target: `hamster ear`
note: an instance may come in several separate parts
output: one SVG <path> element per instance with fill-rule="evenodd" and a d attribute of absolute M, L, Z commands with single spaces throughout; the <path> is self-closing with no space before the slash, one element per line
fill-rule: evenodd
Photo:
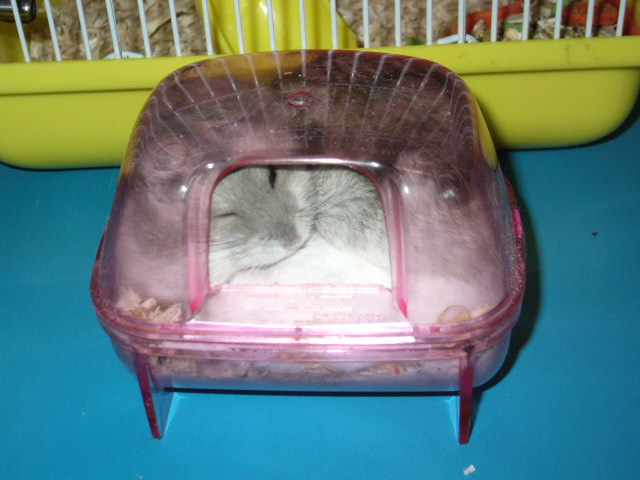
<path fill-rule="evenodd" d="M 276 180 L 277 176 L 277 172 L 276 168 L 272 166 L 268 166 L 269 177 L 268 178 L 269 184 L 273 190 L 274 189 L 275 189 Z"/>

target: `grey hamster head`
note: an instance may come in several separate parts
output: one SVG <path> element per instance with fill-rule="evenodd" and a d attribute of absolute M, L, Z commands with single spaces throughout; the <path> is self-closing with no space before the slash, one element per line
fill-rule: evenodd
<path fill-rule="evenodd" d="M 296 167 L 279 167 L 256 166 L 242 168 L 225 176 L 215 188 L 212 196 L 209 250 L 209 263 L 210 285 L 228 283 L 236 273 L 244 270 L 268 267 L 292 255 L 305 244 L 312 232 L 314 219 L 315 190 L 308 169 Z"/>

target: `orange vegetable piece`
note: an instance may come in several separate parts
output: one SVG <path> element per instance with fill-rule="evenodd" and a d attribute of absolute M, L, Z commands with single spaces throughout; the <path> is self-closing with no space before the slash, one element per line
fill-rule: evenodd
<path fill-rule="evenodd" d="M 618 12 L 618 8 L 609 2 L 595 2 L 594 11 L 593 24 L 597 26 L 604 26 L 615 25 L 617 22 Z M 571 26 L 586 25 L 588 9 L 588 2 L 583 0 L 572 3 L 567 8 L 566 6 L 563 14 L 567 14 L 566 23 Z"/>

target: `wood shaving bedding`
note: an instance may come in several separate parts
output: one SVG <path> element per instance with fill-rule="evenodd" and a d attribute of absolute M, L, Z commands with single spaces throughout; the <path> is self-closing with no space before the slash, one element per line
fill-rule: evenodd
<path fill-rule="evenodd" d="M 53 7 L 53 12 L 62 60 L 86 59 L 75 0 L 61 0 Z M 176 55 L 168 3 L 168 0 L 144 0 L 145 11 L 153 57 Z M 195 8 L 195 0 L 175 0 L 182 53 L 186 55 L 198 55 L 206 53 L 203 21 Z M 114 51 L 104 0 L 85 0 L 83 4 L 90 43 L 92 58 L 103 58 Z M 136 0 L 114 0 L 121 51 L 143 54 L 144 50 L 140 19 Z M 369 0 L 369 26 L 371 47 L 395 45 L 395 19 L 394 2 L 390 0 Z M 422 0 L 402 0 L 402 43 L 426 43 L 426 2 Z M 37 19 L 24 27 L 30 42 L 30 53 L 33 60 L 55 60 L 53 46 L 44 7 L 40 6 Z M 458 0 L 433 0 L 433 37 L 434 41 L 456 32 Z M 531 4 L 531 38 L 553 38 L 555 17 L 555 0 L 542 0 Z M 364 45 L 364 34 L 362 0 L 337 0 L 338 11 L 346 23 L 357 35 L 360 45 Z M 512 15 L 499 25 L 498 40 L 517 40 L 521 39 L 522 19 L 514 25 Z M 484 20 L 468 26 L 470 32 L 477 41 L 488 41 L 490 37 L 488 22 Z M 598 18 L 594 25 L 593 36 L 610 36 L 615 34 L 615 26 Z M 585 37 L 585 26 L 572 24 L 562 26 L 561 38 Z M 467 10 L 469 14 L 486 11 L 491 8 L 491 0 L 467 0 Z M 520 0 L 499 0 L 499 7 L 510 5 L 521 4 Z M 573 1 L 578 5 L 585 2 Z"/>
<path fill-rule="evenodd" d="M 182 320 L 182 314 L 180 304 L 175 304 L 165 308 L 159 305 L 157 301 L 153 298 L 142 299 L 132 288 L 127 287 L 122 290 L 115 307 L 127 314 L 142 320 L 160 324 L 168 324 L 177 323 Z"/>
<path fill-rule="evenodd" d="M 371 42 L 371 47 L 395 45 L 395 23 L 394 2 L 390 0 L 369 0 L 369 19 Z M 426 38 L 426 0 L 402 0 L 402 33 L 404 41 L 410 38 L 420 39 L 424 42 Z M 451 27 L 457 18 L 458 0 L 433 0 L 433 39 L 438 39 L 449 35 Z M 355 32 L 362 45 L 364 37 L 362 0 L 338 0 L 337 5 L 338 11 L 344 20 Z M 483 10 L 491 7 L 491 0 L 467 0 L 467 12 Z M 498 4 L 503 5 L 509 0 L 500 0 Z"/>
<path fill-rule="evenodd" d="M 62 60 L 86 59 L 75 0 L 61 0 L 57 5 L 52 7 Z M 175 50 L 168 4 L 167 0 L 144 0 L 145 11 L 153 56 L 175 56 Z M 206 52 L 203 23 L 193 0 L 175 0 L 182 49 L 184 55 L 198 55 Z M 84 0 L 83 5 L 93 58 L 103 58 L 113 52 L 113 44 L 104 0 Z M 137 0 L 114 0 L 121 50 L 140 53 L 144 51 Z M 395 40 L 393 2 L 386 0 L 370 0 L 370 33 L 372 46 L 393 45 Z M 33 23 L 25 25 L 25 31 L 30 40 L 30 53 L 33 60 L 43 61 L 55 59 L 50 32 L 44 8 L 40 8 L 37 19 Z M 426 38 L 424 0 L 403 0 L 402 5 L 403 18 L 402 25 L 404 38 Z M 434 1 L 434 39 L 446 36 L 457 14 L 457 0 L 452 0 Z M 341 0 L 337 2 L 339 12 L 345 21 L 357 34 L 361 44 L 363 43 L 362 0 Z M 468 10 L 487 8 L 491 0 L 468 0 Z"/>
<path fill-rule="evenodd" d="M 56 6 L 52 6 L 53 13 L 62 60 L 72 60 L 85 59 L 85 49 L 75 0 L 61 0 Z M 144 0 L 145 12 L 150 40 L 152 56 L 176 56 L 168 2 L 164 0 Z M 101 0 L 84 0 L 83 5 L 92 58 L 103 58 L 114 51 L 105 2 Z M 175 0 L 176 14 L 178 21 L 181 47 L 183 55 L 193 55 L 202 54 L 206 51 L 203 22 L 197 12 L 194 0 Z M 120 47 L 122 51 L 144 53 L 144 45 L 137 0 L 114 0 Z M 30 54 L 33 60 L 45 61 L 55 60 L 51 36 L 44 8 L 39 8 L 38 18 L 32 23 L 25 25 L 25 33 L 30 37 Z"/>

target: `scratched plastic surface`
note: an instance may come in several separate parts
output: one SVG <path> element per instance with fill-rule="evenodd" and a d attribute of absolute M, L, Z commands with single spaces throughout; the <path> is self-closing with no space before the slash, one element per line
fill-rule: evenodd
<path fill-rule="evenodd" d="M 121 172 L 113 207 L 94 267 L 92 295 L 101 322 L 124 362 L 139 374 L 141 361 L 158 388 L 177 386 L 266 389 L 383 390 L 459 390 L 463 365 L 474 365 L 473 385 L 485 382 L 498 370 L 505 356 L 510 331 L 518 316 L 524 285 L 524 247 L 516 202 L 496 163 L 493 147 L 475 100 L 461 79 L 446 68 L 422 59 L 362 52 L 293 51 L 217 58 L 190 65 L 168 76 L 153 92 L 137 122 Z M 282 165 L 336 165 L 361 171 L 374 183 L 382 200 L 390 254 L 391 288 L 375 285 L 211 285 L 208 262 L 211 196 L 216 186 L 231 170 L 257 164 Z"/>

